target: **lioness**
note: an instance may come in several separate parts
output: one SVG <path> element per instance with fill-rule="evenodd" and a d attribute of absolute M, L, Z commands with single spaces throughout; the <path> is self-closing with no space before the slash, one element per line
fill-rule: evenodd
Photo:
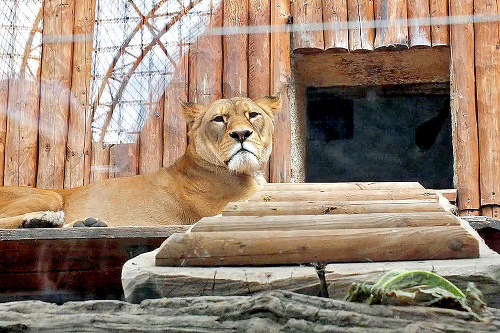
<path fill-rule="evenodd" d="M 44 226 L 65 226 L 82 225 L 81 221 L 87 219 L 86 226 L 102 225 L 91 218 L 95 218 L 109 226 L 138 226 L 184 224 L 191 224 L 206 216 L 217 215 L 231 201 L 244 200 L 257 191 L 265 182 L 261 172 L 271 154 L 275 112 L 281 107 L 280 97 L 267 96 L 256 100 L 242 97 L 218 100 L 206 106 L 192 103 L 182 104 L 185 116 L 189 124 L 189 142 L 185 154 L 171 166 L 150 174 L 110 179 L 76 188 L 52 191 L 22 187 L 0 187 L 0 228 L 10 228 Z"/>

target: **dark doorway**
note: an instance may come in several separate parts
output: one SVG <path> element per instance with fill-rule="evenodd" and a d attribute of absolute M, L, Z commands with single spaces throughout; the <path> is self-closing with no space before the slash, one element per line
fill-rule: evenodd
<path fill-rule="evenodd" d="M 453 188 L 453 151 L 451 139 L 451 126 L 449 106 L 449 84 L 422 84 L 367 87 L 347 87 L 307 88 L 308 141 L 307 148 L 307 182 L 378 181 L 419 181 L 424 187 L 433 189 Z"/>

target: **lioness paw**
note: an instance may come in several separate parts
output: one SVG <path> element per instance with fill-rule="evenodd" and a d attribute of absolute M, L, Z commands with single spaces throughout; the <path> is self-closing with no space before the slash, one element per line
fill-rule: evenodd
<path fill-rule="evenodd" d="M 55 212 L 51 211 L 47 211 L 43 212 L 39 212 L 29 213 L 24 215 L 22 224 L 21 224 L 20 228 L 58 228 L 63 226 L 64 222 L 64 212 L 62 211 Z"/>
<path fill-rule="evenodd" d="M 107 227 L 107 224 L 94 218 L 88 218 L 83 221 L 78 221 L 73 224 L 73 227 Z"/>

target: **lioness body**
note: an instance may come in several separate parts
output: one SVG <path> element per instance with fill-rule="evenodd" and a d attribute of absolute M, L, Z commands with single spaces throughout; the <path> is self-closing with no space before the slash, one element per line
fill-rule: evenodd
<path fill-rule="evenodd" d="M 243 200 L 255 193 L 265 182 L 262 176 L 262 168 L 266 163 L 271 150 L 274 111 L 279 107 L 279 98 L 268 97 L 253 101 L 247 98 L 234 98 L 230 100 L 219 100 L 207 106 L 192 104 L 185 104 L 184 109 L 190 125 L 189 144 L 185 154 L 171 166 L 150 174 L 128 177 L 110 179 L 76 188 L 53 191 L 13 187 L 0 187 L 0 228 L 17 228 L 29 219 L 49 211 L 54 212 L 63 211 L 67 225 L 75 221 L 91 217 L 104 221 L 108 226 L 139 226 L 165 224 L 189 224 L 198 221 L 201 217 L 219 214 L 228 202 Z"/>

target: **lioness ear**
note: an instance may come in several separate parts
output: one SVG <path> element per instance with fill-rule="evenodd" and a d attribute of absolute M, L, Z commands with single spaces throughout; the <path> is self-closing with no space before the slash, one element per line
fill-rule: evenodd
<path fill-rule="evenodd" d="M 190 102 L 183 102 L 181 101 L 180 103 L 182 107 L 184 115 L 189 124 L 191 124 L 196 120 L 199 115 L 204 113 L 206 106 L 203 105 Z"/>
<path fill-rule="evenodd" d="M 281 109 L 282 103 L 280 96 L 281 95 L 275 95 L 273 96 L 266 96 L 258 99 L 254 101 L 255 103 L 265 111 L 268 112 L 270 116 L 273 116 Z"/>

